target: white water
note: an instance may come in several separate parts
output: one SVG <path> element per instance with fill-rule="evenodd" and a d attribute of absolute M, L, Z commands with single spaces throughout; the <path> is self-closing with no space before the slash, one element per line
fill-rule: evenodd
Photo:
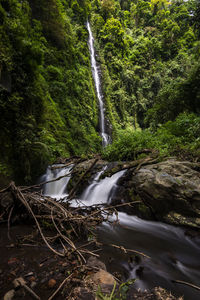
<path fill-rule="evenodd" d="M 93 76 L 95 84 L 97 96 L 98 97 L 100 113 L 100 132 L 101 134 L 103 147 L 107 146 L 109 143 L 109 136 L 105 131 L 105 125 L 104 106 L 103 99 L 101 89 L 101 84 L 98 69 L 95 57 L 94 42 L 94 40 L 90 25 L 89 21 L 88 23 L 87 21 L 87 27 L 89 35 L 89 39 L 88 44 L 89 42 L 89 48 L 91 59 L 91 63 Z"/>
<path fill-rule="evenodd" d="M 49 183 L 44 186 L 43 194 L 46 196 L 49 196 L 58 200 L 62 198 L 68 197 L 67 196 L 67 189 L 66 191 L 67 185 L 70 179 L 70 175 L 65 177 L 64 177 L 59 180 Z M 46 174 L 42 177 L 41 181 L 48 181 L 53 180 L 65 175 L 68 175 L 73 167 L 73 165 L 71 165 L 67 167 L 62 167 L 62 165 L 52 165 L 47 168 Z M 63 168 L 58 168 L 61 167 Z"/>
<path fill-rule="evenodd" d="M 159 222 L 149 221 L 143 220 L 136 216 L 129 215 L 123 212 L 118 212 L 117 219 L 114 215 L 109 219 L 114 223 L 106 222 L 101 225 L 98 230 L 98 235 L 100 242 L 106 245 L 113 244 L 123 246 L 128 249 L 132 249 L 142 252 L 151 258 L 142 259 L 138 262 L 133 260 L 130 264 L 129 258 L 134 257 L 134 253 L 124 254 L 109 246 L 104 246 L 104 256 L 108 258 L 112 257 L 114 264 L 122 268 L 126 274 L 126 278 L 138 278 L 134 284 L 135 288 L 140 288 L 141 290 L 150 289 L 156 286 L 160 286 L 180 295 L 184 295 L 184 300 L 196 300 L 200 299 L 199 292 L 189 287 L 172 283 L 172 280 L 181 280 L 200 285 L 200 264 L 199 260 L 200 250 L 200 240 L 193 240 L 186 236 L 184 230 L 180 228 Z M 125 171 L 121 171 L 110 177 L 107 177 L 101 180 L 100 177 L 106 168 L 97 173 L 91 185 L 89 185 L 83 193 L 80 200 L 73 200 L 71 204 L 77 206 L 111 203 L 113 195 L 117 192 L 117 183 Z M 55 198 L 59 199 L 67 196 L 66 187 L 70 177 L 67 177 L 46 185 L 45 190 L 45 195 L 49 195 Z M 70 172 L 72 166 L 67 168 L 51 170 L 50 168 L 47 169 L 46 180 L 54 179 Z M 138 273 L 139 268 L 143 268 L 141 274 Z"/>
<path fill-rule="evenodd" d="M 98 172 L 93 181 L 85 190 L 80 197 L 80 199 L 77 199 L 72 202 L 72 206 L 76 205 L 85 206 L 90 206 L 100 204 L 110 204 L 112 196 L 115 192 L 117 188 L 117 183 L 121 176 L 122 177 L 125 172 L 125 170 L 116 173 L 110 177 L 106 177 L 103 179 L 99 181 L 100 176 L 105 172 L 106 168 L 105 166 L 100 172 Z"/>

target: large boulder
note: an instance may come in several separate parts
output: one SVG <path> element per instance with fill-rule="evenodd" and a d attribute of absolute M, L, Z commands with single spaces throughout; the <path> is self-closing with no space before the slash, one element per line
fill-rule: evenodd
<path fill-rule="evenodd" d="M 174 159 L 165 160 L 167 161 L 141 167 L 137 172 L 132 171 L 132 176 L 129 175 L 129 185 L 139 197 L 145 206 L 149 208 L 157 220 L 166 221 L 173 224 L 187 225 L 200 228 L 200 164 L 182 161 L 178 161 Z"/>

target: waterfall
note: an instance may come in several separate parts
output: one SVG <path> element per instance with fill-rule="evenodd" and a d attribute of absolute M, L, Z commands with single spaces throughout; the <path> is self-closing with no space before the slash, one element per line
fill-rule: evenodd
<path fill-rule="evenodd" d="M 56 179 L 60 177 L 62 177 L 61 179 L 58 180 L 50 183 L 45 184 L 43 191 L 43 193 L 45 196 L 49 196 L 58 200 L 62 198 L 64 198 L 68 195 L 66 190 L 68 182 L 69 182 L 70 178 L 69 174 L 74 165 L 67 166 L 69 167 L 64 167 L 61 165 L 52 165 L 47 168 L 46 173 L 40 180 L 41 182 L 48 181 Z M 69 175 L 69 176 L 67 176 L 64 175 Z M 66 177 L 64 177 L 61 176 L 65 176 Z"/>
<path fill-rule="evenodd" d="M 106 177 L 103 179 L 99 181 L 98 180 L 101 175 L 105 170 L 105 167 L 103 170 L 98 173 L 91 185 L 88 186 L 84 192 L 81 197 L 81 203 L 84 203 L 84 205 L 89 206 L 97 204 L 103 204 L 110 203 L 112 197 L 116 190 L 118 181 L 123 175 L 126 171 L 127 170 L 120 171 L 116 173 L 110 177 Z"/>
<path fill-rule="evenodd" d="M 97 96 L 99 102 L 100 118 L 100 132 L 102 139 L 102 143 L 103 147 L 107 146 L 109 143 L 110 138 L 105 129 L 105 122 L 106 122 L 104 114 L 104 105 L 103 98 L 101 90 L 101 85 L 99 73 L 95 57 L 94 40 L 90 25 L 89 21 L 88 23 L 87 21 L 87 29 L 89 34 L 89 38 L 88 42 L 89 44 L 89 48 L 91 60 L 92 72 L 95 84 Z"/>

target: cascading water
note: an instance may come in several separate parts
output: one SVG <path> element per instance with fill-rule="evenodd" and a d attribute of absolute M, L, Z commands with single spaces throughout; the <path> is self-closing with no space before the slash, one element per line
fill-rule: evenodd
<path fill-rule="evenodd" d="M 101 172 L 97 173 L 97 175 L 94 179 L 93 183 L 86 188 L 86 189 L 80 198 L 81 198 L 81 203 L 82 203 L 87 206 L 90 206 L 96 204 L 103 204 L 110 203 L 111 198 L 114 193 L 115 192 L 117 183 L 120 177 L 122 177 L 125 172 L 125 170 L 118 172 L 110 177 L 106 177 L 99 182 L 98 181 L 98 180 L 101 175 L 105 170 L 105 167 Z"/>
<path fill-rule="evenodd" d="M 62 177 L 62 178 L 56 181 L 49 183 L 45 184 L 43 191 L 44 196 L 49 196 L 53 198 L 59 199 L 67 197 L 67 190 L 66 192 L 67 185 L 70 179 L 70 176 L 69 174 L 74 165 L 67 166 L 69 167 L 64 167 L 61 165 L 52 165 L 47 168 L 46 174 L 42 176 L 43 177 L 39 180 L 42 182 L 50 181 Z M 65 175 L 69 175 L 69 176 L 67 176 Z M 64 177 L 61 176 L 66 176 Z"/>
<path fill-rule="evenodd" d="M 106 133 L 105 128 L 105 123 L 104 108 L 104 104 L 101 89 L 101 84 L 98 69 L 95 57 L 94 40 L 90 25 L 89 21 L 88 23 L 87 21 L 87 28 L 89 35 L 89 39 L 88 44 L 89 42 L 89 48 L 91 60 L 92 71 L 96 89 L 96 91 L 99 103 L 100 115 L 100 132 L 102 139 L 102 143 L 103 147 L 107 146 L 109 143 L 110 138 L 108 134 Z"/>
<path fill-rule="evenodd" d="M 200 241 L 197 239 L 192 240 L 184 234 L 184 230 L 177 227 L 158 222 L 146 221 L 135 216 L 131 216 L 122 212 L 118 212 L 117 218 L 113 215 L 109 221 L 113 220 L 113 224 L 106 222 L 101 225 L 98 229 L 98 239 L 104 246 L 102 255 L 108 263 L 108 267 L 112 268 L 111 264 L 114 264 L 115 268 L 121 269 L 126 275 L 126 279 L 135 278 L 137 279 L 134 284 L 135 288 L 140 288 L 141 290 L 150 289 L 156 286 L 160 286 L 165 288 L 180 296 L 184 294 L 184 300 L 199 300 L 199 291 L 187 286 L 173 283 L 172 280 L 181 280 L 200 286 L 200 266 L 199 262 L 200 246 Z M 83 205 L 90 206 L 89 205 L 111 203 L 113 195 L 117 192 L 117 182 L 124 175 L 125 170 L 118 172 L 111 177 L 107 177 L 101 180 L 99 179 L 106 168 L 104 167 L 95 177 L 92 183 L 85 190 L 79 200 L 72 201 L 71 206 Z M 66 187 L 69 177 L 60 179 L 63 181 L 54 182 L 45 187 L 45 193 L 58 199 L 66 195 Z M 135 259 L 133 254 L 123 254 L 119 251 L 113 251 L 113 247 L 109 246 L 111 244 L 119 245 L 126 248 L 141 252 L 150 257 L 148 258 Z M 60 169 L 53 169 L 48 168 L 46 178 L 46 180 L 54 179 L 70 172 L 71 167 Z M 111 263 L 109 262 L 112 257 Z"/>

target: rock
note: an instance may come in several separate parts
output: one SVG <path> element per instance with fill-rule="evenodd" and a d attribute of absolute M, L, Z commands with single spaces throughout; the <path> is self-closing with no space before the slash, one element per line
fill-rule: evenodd
<path fill-rule="evenodd" d="M 104 263 L 96 258 L 97 257 L 92 256 L 90 257 L 89 258 L 87 262 L 87 265 L 88 267 L 101 269 L 106 271 L 106 267 Z"/>
<path fill-rule="evenodd" d="M 56 280 L 54 279 L 50 279 L 48 282 L 48 286 L 49 288 L 53 288 L 56 284 Z"/>
<path fill-rule="evenodd" d="M 100 285 L 114 285 L 116 281 L 115 280 L 113 276 L 109 273 L 106 271 L 101 269 L 101 270 L 94 274 L 91 279 L 92 279 L 95 284 Z"/>
<path fill-rule="evenodd" d="M 198 163 L 193 163 L 174 160 L 176 159 L 170 159 L 163 162 L 142 167 L 136 174 L 133 171 L 129 184 L 134 190 L 134 191 L 140 198 L 146 206 L 150 208 L 156 218 L 156 219 L 170 223 L 186 225 L 200 228 L 200 175 L 199 171 L 200 167 Z"/>

